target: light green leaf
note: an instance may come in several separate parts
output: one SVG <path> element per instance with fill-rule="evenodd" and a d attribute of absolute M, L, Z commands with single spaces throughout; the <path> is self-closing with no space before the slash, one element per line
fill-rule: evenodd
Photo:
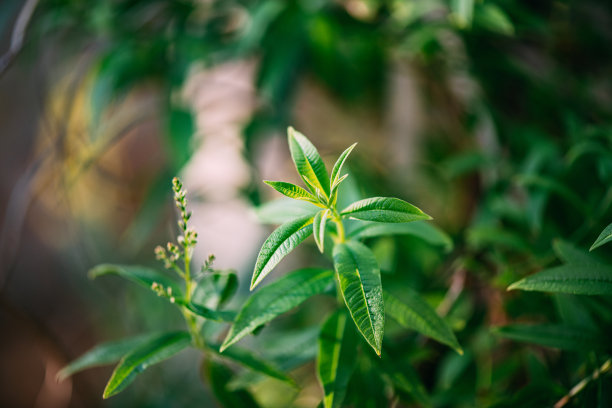
<path fill-rule="evenodd" d="M 604 229 L 596 240 L 590 248 L 590 252 L 591 251 L 611 241 L 612 241 L 612 223 L 611 223 Z"/>
<path fill-rule="evenodd" d="M 453 14 L 454 19 L 457 25 L 461 28 L 467 28 L 471 26 L 472 22 L 472 18 L 474 10 L 474 0 L 452 0 L 451 7 Z"/>
<path fill-rule="evenodd" d="M 324 247 L 325 229 L 327 220 L 330 214 L 330 210 L 328 209 L 319 211 L 315 216 L 313 224 L 313 232 L 316 244 L 321 253 L 325 252 L 324 251 Z"/>
<path fill-rule="evenodd" d="M 442 343 L 447 345 L 452 348 L 460 354 L 463 354 L 463 351 L 450 327 L 418 293 L 408 288 L 403 288 L 403 295 L 401 301 L 386 291 L 383 292 L 386 313 L 400 324 L 409 329 L 415 330 Z"/>
<path fill-rule="evenodd" d="M 361 220 L 391 223 L 402 223 L 420 220 L 428 220 L 433 219 L 416 207 L 402 200 L 396 198 L 380 197 L 374 197 L 355 202 L 343 210 L 340 215 Z"/>
<path fill-rule="evenodd" d="M 357 228 L 349 233 L 349 237 L 356 239 L 364 239 L 381 236 L 390 235 L 412 235 L 423 240 L 432 245 L 444 247 L 445 251 L 449 251 L 453 248 L 453 243 L 450 237 L 440 229 L 430 223 L 422 221 L 416 221 L 409 223 L 392 224 L 382 223 L 366 223 Z"/>
<path fill-rule="evenodd" d="M 70 376 L 85 369 L 89 368 L 113 363 L 117 361 L 143 344 L 149 342 L 160 334 L 149 334 L 100 344 L 95 347 L 59 371 L 57 375 L 58 380 L 61 381 Z"/>
<path fill-rule="evenodd" d="M 585 351 L 596 350 L 605 350 L 610 349 L 609 343 L 606 338 L 597 332 L 591 331 L 583 327 L 549 324 L 537 325 L 515 324 L 494 329 L 494 333 L 503 337 L 519 341 L 533 343 L 549 347 L 565 350 Z"/>
<path fill-rule="evenodd" d="M 380 356 L 384 326 L 384 307 L 379 266 L 372 252 L 364 245 L 355 241 L 336 244 L 333 251 L 333 259 L 343 297 L 353 320 L 360 332 L 376 353 Z"/>
<path fill-rule="evenodd" d="M 311 203 L 304 201 L 300 201 L 284 197 L 282 198 L 267 202 L 255 208 L 254 212 L 258 220 L 263 223 L 270 224 L 282 224 L 293 220 L 297 218 L 309 215 L 312 217 L 321 209 L 315 206 Z"/>
<path fill-rule="evenodd" d="M 221 347 L 222 352 L 230 346 L 248 334 L 253 332 L 258 327 L 270 321 L 300 304 L 310 297 L 323 292 L 334 282 L 332 270 L 310 268 L 295 271 L 262 288 L 250 296 L 238 314 L 235 321 L 225 339 Z"/>
<path fill-rule="evenodd" d="M 303 188 L 299 186 L 287 182 L 273 181 L 268 181 L 264 180 L 264 184 L 265 183 L 273 188 L 280 193 L 288 197 L 299 200 L 310 202 L 316 205 L 321 206 L 318 200 L 313 195 Z"/>
<path fill-rule="evenodd" d="M 338 185 L 340 181 L 340 174 L 343 166 L 349 154 L 350 154 L 357 144 L 358 143 L 354 143 L 354 144 L 347 148 L 339 157 L 335 164 L 334 164 L 330 178 L 330 182 L 332 187 Z"/>
<path fill-rule="evenodd" d="M 283 224 L 279 227 L 267 238 L 259 252 L 252 277 L 250 289 L 253 290 L 264 278 L 283 258 L 312 233 L 312 227 L 313 217 L 309 216 L 305 216 Z"/>
<path fill-rule="evenodd" d="M 291 127 L 288 127 L 288 140 L 292 158 L 298 172 L 317 197 L 317 188 L 323 195 L 325 199 L 330 196 L 330 186 L 327 171 L 323 162 L 315 146 L 303 135 Z"/>
<path fill-rule="evenodd" d="M 117 275 L 152 290 L 153 283 L 157 283 L 166 288 L 172 288 L 172 291 L 175 296 L 180 297 L 182 292 L 180 286 L 173 280 L 166 275 L 159 272 L 157 270 L 141 266 L 135 266 L 108 264 L 102 264 L 95 267 L 89 271 L 90 278 L 94 279 L 100 276 L 109 275 Z"/>
<path fill-rule="evenodd" d="M 612 267 L 601 264 L 567 264 L 560 266 L 544 270 L 522 279 L 510 285 L 507 290 L 513 290 L 517 289 L 529 291 L 535 291 L 589 295 L 612 295 Z"/>
<path fill-rule="evenodd" d="M 512 35 L 515 30 L 512 22 L 504 11 L 495 4 L 488 3 L 486 4 L 481 4 L 475 11 L 474 19 L 476 20 L 477 24 L 490 30 L 505 35 Z"/>
<path fill-rule="evenodd" d="M 189 310 L 198 316 L 202 317 L 206 319 L 221 322 L 232 322 L 236 316 L 236 312 L 232 311 L 214 310 L 207 307 L 203 305 L 191 302 L 186 302 L 181 299 L 177 299 L 176 302 L 184 306 Z"/>
<path fill-rule="evenodd" d="M 344 310 L 337 310 L 323 324 L 318 341 L 319 345 L 319 352 L 317 358 L 317 375 L 324 391 L 324 408 L 332 408 L 341 407 L 346 394 L 347 387 L 356 363 L 357 335 Z"/>
<path fill-rule="evenodd" d="M 191 344 L 191 338 L 188 332 L 178 332 L 166 333 L 145 344 L 123 357 L 115 369 L 103 393 L 103 398 L 108 398 L 120 392 L 128 386 L 135 378 L 140 373 L 150 366 L 158 363 L 171 357 L 186 348 Z"/>
<path fill-rule="evenodd" d="M 208 347 L 220 356 L 234 361 L 252 370 L 287 383 L 293 386 L 296 386 L 295 381 L 277 368 L 269 363 L 262 360 L 249 351 L 247 350 L 234 347 L 221 353 L 219 346 L 211 344 Z"/>

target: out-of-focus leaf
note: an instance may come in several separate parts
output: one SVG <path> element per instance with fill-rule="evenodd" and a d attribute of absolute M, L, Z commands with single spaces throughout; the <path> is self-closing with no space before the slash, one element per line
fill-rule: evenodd
<path fill-rule="evenodd" d="M 108 398 L 120 392 L 128 386 L 135 378 L 140 373 L 150 366 L 161 362 L 171 357 L 186 348 L 191 344 L 191 336 L 186 332 L 174 332 L 164 334 L 151 341 L 150 341 L 123 357 L 115 369 L 107 384 L 103 394 L 103 398 Z"/>
<path fill-rule="evenodd" d="M 262 360 L 249 351 L 238 347 L 234 347 L 221 353 L 218 345 L 209 344 L 208 347 L 220 356 L 224 358 L 230 359 L 254 371 L 287 383 L 293 386 L 296 386 L 295 381 L 271 364 Z"/>
<path fill-rule="evenodd" d="M 313 228 L 312 226 L 313 218 L 308 215 L 286 223 L 277 228 L 266 240 L 259 252 L 253 273 L 250 288 L 251 290 L 259 284 L 265 277 L 283 258 L 312 233 Z"/>
<path fill-rule="evenodd" d="M 353 320 L 360 332 L 376 353 L 380 356 L 384 326 L 384 307 L 379 266 L 371 250 L 359 242 L 353 241 L 336 244 L 333 250 L 333 259 L 343 297 Z"/>
<path fill-rule="evenodd" d="M 513 290 L 518 289 L 523 290 L 588 295 L 612 295 L 612 267 L 601 264 L 568 264 L 544 270 L 522 279 L 510 285 L 507 290 Z"/>
<path fill-rule="evenodd" d="M 453 248 L 453 243 L 450 237 L 440 229 L 430 223 L 422 221 L 417 221 L 409 223 L 400 223 L 396 224 L 380 223 L 365 223 L 349 233 L 349 237 L 356 239 L 364 239 L 387 235 L 412 235 L 419 238 L 432 245 L 444 247 L 445 251 L 449 251 Z"/>
<path fill-rule="evenodd" d="M 180 304 L 184 306 L 189 310 L 198 316 L 211 320 L 219 322 L 232 322 L 236 316 L 236 312 L 230 311 L 214 310 L 202 305 L 196 303 L 190 302 L 186 302 L 182 299 L 176 299 L 176 303 Z"/>
<path fill-rule="evenodd" d="M 439 317 L 433 308 L 416 292 L 405 287 L 402 291 L 402 300 L 400 300 L 386 291 L 383 292 L 386 313 L 403 326 L 409 329 L 415 330 L 442 343 L 447 345 L 452 348 L 460 354 L 464 353 L 451 329 L 445 321 Z"/>
<path fill-rule="evenodd" d="M 317 359 L 317 374 L 324 392 L 324 408 L 332 408 L 341 407 L 345 396 L 348 383 L 356 364 L 357 337 L 354 329 L 345 311 L 337 310 L 323 324 L 319 338 L 319 351 Z"/>
<path fill-rule="evenodd" d="M 333 274 L 331 270 L 309 268 L 295 271 L 262 288 L 250 296 L 238 314 L 221 347 L 221 352 L 260 326 L 272 320 L 279 315 L 286 312 L 302 303 L 311 296 L 324 292 L 333 282 Z"/>
<path fill-rule="evenodd" d="M 489 30 L 505 35 L 513 35 L 515 30 L 512 22 L 504 11 L 496 5 L 491 3 L 484 3 L 475 8 L 474 18 L 475 24 L 476 24 Z"/>
<path fill-rule="evenodd" d="M 451 0 L 451 7 L 453 14 L 454 19 L 456 23 L 459 27 L 464 28 L 470 27 L 472 23 L 472 19 L 474 11 L 474 0 Z"/>
<path fill-rule="evenodd" d="M 113 363 L 117 361 L 127 354 L 144 344 L 159 336 L 159 334 L 149 334 L 100 344 L 96 346 L 77 359 L 72 362 L 58 372 L 57 377 L 60 382 L 75 373 L 91 367 L 99 366 Z"/>
<path fill-rule="evenodd" d="M 167 276 L 153 269 L 141 266 L 135 266 L 108 264 L 102 264 L 95 267 L 89 271 L 90 278 L 94 279 L 100 276 L 109 275 L 116 275 L 150 289 L 152 289 L 153 282 L 161 285 L 165 288 L 172 288 L 172 293 L 177 297 L 181 296 L 182 291 L 176 282 Z"/>
<path fill-rule="evenodd" d="M 402 223 L 420 220 L 430 220 L 432 218 L 413 205 L 397 198 L 381 197 L 373 197 L 356 202 L 344 209 L 340 214 L 344 217 L 348 217 L 368 221 L 372 221 L 390 223 Z"/>
<path fill-rule="evenodd" d="M 230 390 L 228 384 L 232 378 L 232 374 L 231 370 L 213 359 L 205 359 L 202 364 L 202 373 L 207 379 L 215 396 L 222 406 L 227 407 L 254 408 L 258 408 L 259 406 L 250 394 L 245 390 Z"/>
<path fill-rule="evenodd" d="M 565 241 L 561 240 L 555 240 L 553 243 L 553 248 L 557 256 L 562 260 L 567 263 L 576 264 L 583 264 L 602 263 L 593 255 L 588 253 Z"/>
<path fill-rule="evenodd" d="M 330 194 L 330 187 L 328 174 L 323 161 L 314 145 L 303 135 L 291 127 L 288 128 L 288 137 L 289 145 L 292 157 L 298 172 L 316 196 L 322 194 L 324 198 L 328 198 Z M 319 189 L 319 194 L 316 193 Z"/>
<path fill-rule="evenodd" d="M 389 378 L 394 387 L 412 396 L 419 405 L 421 407 L 431 407 L 432 405 L 431 400 L 425 388 L 418 375 L 418 374 L 410 364 L 406 362 L 397 362 L 388 357 L 382 356 L 381 365 L 385 375 Z"/>
<path fill-rule="evenodd" d="M 177 171 L 183 167 L 190 157 L 193 149 L 191 144 L 195 129 L 193 114 L 187 110 L 175 108 L 171 108 L 168 117 L 168 134 L 167 141 L 172 160 L 173 168 Z"/>
<path fill-rule="evenodd" d="M 570 350 L 587 352 L 591 350 L 606 350 L 611 348 L 606 338 L 599 333 L 587 330 L 583 327 L 576 327 L 570 326 L 549 324 L 535 325 L 516 324 L 496 328 L 493 332 L 503 337 L 519 341 L 527 342 L 564 350 Z"/>
<path fill-rule="evenodd" d="M 537 187 L 553 193 L 564 199 L 584 214 L 588 212 L 582 200 L 570 189 L 565 185 L 551 178 L 534 174 L 522 174 L 516 177 L 517 182 L 521 185 L 529 187 Z"/>
<path fill-rule="evenodd" d="M 604 229 L 596 240 L 590 248 L 590 252 L 591 251 L 611 241 L 612 241 L 612 223 L 611 223 Z"/>
<path fill-rule="evenodd" d="M 321 209 L 311 203 L 285 198 L 281 198 L 263 204 L 255 209 L 255 214 L 260 222 L 268 224 L 282 224 L 298 218 L 310 215 L 310 216 L 314 217 L 315 213 Z"/>

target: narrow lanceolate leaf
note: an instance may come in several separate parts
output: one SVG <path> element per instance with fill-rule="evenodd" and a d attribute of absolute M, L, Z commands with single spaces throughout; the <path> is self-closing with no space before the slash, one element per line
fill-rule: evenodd
<path fill-rule="evenodd" d="M 325 252 L 324 251 L 324 246 L 325 228 L 327 220 L 330 214 L 330 210 L 328 209 L 319 211 L 315 216 L 313 224 L 313 232 L 316 244 L 321 253 Z"/>
<path fill-rule="evenodd" d="M 245 390 L 230 390 L 228 385 L 232 379 L 233 373 L 231 369 L 221 362 L 214 359 L 206 359 L 202 361 L 201 373 L 202 378 L 206 378 L 207 382 L 210 386 L 211 390 L 220 404 L 220 406 L 229 407 L 252 408 L 259 408 L 259 406 L 251 395 Z"/>
<path fill-rule="evenodd" d="M 568 242 L 561 240 L 555 240 L 553 243 L 553 249 L 558 258 L 562 260 L 563 262 L 573 264 L 583 264 L 602 263 L 595 255 L 589 253 L 585 250 L 579 248 Z"/>
<path fill-rule="evenodd" d="M 323 161 L 314 145 L 303 135 L 295 130 L 291 127 L 288 128 L 288 140 L 292 158 L 298 172 L 311 189 L 316 196 L 316 189 L 319 189 L 325 198 L 329 197 L 330 191 L 330 186 L 327 171 Z"/>
<path fill-rule="evenodd" d="M 159 284 L 166 288 L 172 288 L 172 292 L 176 297 L 181 296 L 182 291 L 179 285 L 173 280 L 166 275 L 161 273 L 154 269 L 148 268 L 141 266 L 133 266 L 109 264 L 102 264 L 95 267 L 89 271 L 90 278 L 94 279 L 100 276 L 109 275 L 116 275 L 150 289 L 152 288 L 153 283 Z"/>
<path fill-rule="evenodd" d="M 317 358 L 317 375 L 324 391 L 324 408 L 330 408 L 341 407 L 346 394 L 348 384 L 356 363 L 357 336 L 352 324 L 345 311 L 339 310 L 332 314 L 325 322 L 322 327 L 319 338 L 319 352 Z"/>
<path fill-rule="evenodd" d="M 103 393 L 103 398 L 108 398 L 120 392 L 128 386 L 135 378 L 140 373 L 150 366 L 158 363 L 174 355 L 189 346 L 191 342 L 191 338 L 188 332 L 174 332 L 164 334 L 145 344 L 123 357 L 115 369 Z"/>
<path fill-rule="evenodd" d="M 317 205 L 321 205 L 317 199 L 309 192 L 303 188 L 299 186 L 287 182 L 273 181 L 263 181 L 265 183 L 273 188 L 277 191 L 286 196 L 294 199 L 307 201 Z"/>
<path fill-rule="evenodd" d="M 384 307 L 379 266 L 371 250 L 359 242 L 353 241 L 336 244 L 333 251 L 333 259 L 343 297 L 353 320 L 360 332 L 376 353 L 380 356 L 384 326 Z"/>
<path fill-rule="evenodd" d="M 606 338 L 599 333 L 587 329 L 583 327 L 547 324 L 543 325 L 534 325 L 516 324 L 497 328 L 493 331 L 500 336 L 514 340 L 538 344 L 544 346 L 566 350 L 584 351 L 593 350 L 610 350 L 610 345 Z"/>
<path fill-rule="evenodd" d="M 342 168 L 348 156 L 352 151 L 357 144 L 358 143 L 354 143 L 341 154 L 335 164 L 334 164 L 330 178 L 330 182 L 332 186 L 336 185 L 339 181 Z"/>
<path fill-rule="evenodd" d="M 384 295 L 385 309 L 387 313 L 391 317 L 404 327 L 417 331 L 422 334 L 432 338 L 452 348 L 460 354 L 464 354 L 454 334 L 448 325 L 422 297 L 415 291 L 405 288 L 403 291 L 402 301 L 385 291 Z"/>
<path fill-rule="evenodd" d="M 135 350 L 135 349 L 157 337 L 160 334 L 149 334 L 100 344 L 95 347 L 62 369 L 57 375 L 58 380 L 61 381 L 70 376 L 85 369 L 89 368 L 113 363 L 119 360 L 125 355 Z"/>
<path fill-rule="evenodd" d="M 203 305 L 191 302 L 187 302 L 177 301 L 177 303 L 181 303 L 189 310 L 195 314 L 206 319 L 221 322 L 232 322 L 236 316 L 236 312 L 232 311 L 216 310 L 211 309 Z"/>
<path fill-rule="evenodd" d="M 411 395 L 418 404 L 419 407 L 431 407 L 432 403 L 425 387 L 421 381 L 418 374 L 409 362 L 397 358 L 389 357 L 387 353 L 387 356 L 381 359 L 380 364 L 385 376 L 389 379 L 395 388 Z"/>
<path fill-rule="evenodd" d="M 453 246 L 452 239 L 444 232 L 430 223 L 422 221 L 416 221 L 417 222 L 395 224 L 379 223 L 365 223 L 349 233 L 349 237 L 356 239 L 364 239 L 387 235 L 411 235 L 421 239 L 430 244 L 436 246 L 442 246 L 446 251 L 450 251 Z"/>
<path fill-rule="evenodd" d="M 612 223 L 611 223 L 604 229 L 596 240 L 591 247 L 590 250 L 591 251 L 611 241 L 612 241 Z"/>
<path fill-rule="evenodd" d="M 394 223 L 401 223 L 419 220 L 428 220 L 432 218 L 416 207 L 402 200 L 396 198 L 380 197 L 374 197 L 355 202 L 341 212 L 341 216 L 370 221 Z"/>
<path fill-rule="evenodd" d="M 237 348 L 235 347 L 222 353 L 217 345 L 210 344 L 209 348 L 218 354 L 222 357 L 232 360 L 254 371 L 287 383 L 295 387 L 295 381 L 271 364 L 262 360 L 249 351 L 244 349 Z"/>
<path fill-rule="evenodd" d="M 259 252 L 253 274 L 250 288 L 251 290 L 260 283 L 263 279 L 283 258 L 312 233 L 312 225 L 313 217 L 309 216 L 305 216 L 283 224 L 279 227 L 267 238 Z"/>
<path fill-rule="evenodd" d="M 236 342 L 259 327 L 300 304 L 310 297 L 323 292 L 333 284 L 333 272 L 329 270 L 312 268 L 295 271 L 262 288 L 250 296 L 238 314 L 220 349 L 222 352 Z"/>
<path fill-rule="evenodd" d="M 535 291 L 589 295 L 612 295 L 612 267 L 602 264 L 568 264 L 548 269 L 542 271 L 522 279 L 510 285 L 507 290 L 513 290 L 517 289 L 529 291 Z"/>

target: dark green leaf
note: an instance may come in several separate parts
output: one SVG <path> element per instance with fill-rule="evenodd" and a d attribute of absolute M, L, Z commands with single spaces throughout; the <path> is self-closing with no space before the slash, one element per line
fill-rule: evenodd
<path fill-rule="evenodd" d="M 323 324 L 319 338 L 319 351 L 317 359 L 317 374 L 324 391 L 324 408 L 332 408 L 341 407 L 344 399 L 349 381 L 356 364 L 357 338 L 355 331 L 345 311 L 339 309 L 329 317 Z"/>
<path fill-rule="evenodd" d="M 576 264 L 586 264 L 601 263 L 593 254 L 589 254 L 586 250 L 582 250 L 571 244 L 565 241 L 561 240 L 555 240 L 553 243 L 553 248 L 557 256 L 562 260 L 567 263 Z"/>
<path fill-rule="evenodd" d="M 428 220 L 432 218 L 416 207 L 402 200 L 396 198 L 380 197 L 373 197 L 355 202 L 341 212 L 341 216 L 370 221 L 393 223 L 402 223 L 420 220 Z"/>
<path fill-rule="evenodd" d="M 296 385 L 294 381 L 284 373 L 269 363 L 262 360 L 249 351 L 247 350 L 234 347 L 221 353 L 219 346 L 211 344 L 208 347 L 220 356 L 224 358 L 230 359 L 250 369 L 287 383 L 293 386 Z"/>
<path fill-rule="evenodd" d="M 611 223 L 604 229 L 596 240 L 590 248 L 590 252 L 591 251 L 611 241 L 612 241 L 612 223 Z"/>
<path fill-rule="evenodd" d="M 270 321 L 300 304 L 313 295 L 324 292 L 333 282 L 333 272 L 325 269 L 302 269 L 291 273 L 264 287 L 250 296 L 238 314 L 235 321 L 221 346 L 221 352 L 260 326 Z"/>
<path fill-rule="evenodd" d="M 450 327 L 418 293 L 408 288 L 403 288 L 401 301 L 386 291 L 384 291 L 384 295 L 385 309 L 387 314 L 403 326 L 409 329 L 415 330 L 442 343 L 447 345 L 452 348 L 460 354 L 463 354 L 463 351 Z"/>
<path fill-rule="evenodd" d="M 265 277 L 283 258 L 312 233 L 312 226 L 313 218 L 310 216 L 305 216 L 286 223 L 277 228 L 265 241 L 258 255 L 251 282 L 251 290 L 261 282 Z"/>
<path fill-rule="evenodd" d="M 108 398 L 120 392 L 128 386 L 135 378 L 139 374 L 151 365 L 157 364 L 183 350 L 191 344 L 191 338 L 188 332 L 175 332 L 164 334 L 153 340 L 145 344 L 123 357 L 115 369 L 103 393 L 103 398 Z"/>
<path fill-rule="evenodd" d="M 223 407 L 257 408 L 258 405 L 252 396 L 245 390 L 229 390 L 228 385 L 232 378 L 232 374 L 231 370 L 218 362 L 214 359 L 205 359 L 202 364 L 203 377 L 206 377 L 215 396 Z"/>
<path fill-rule="evenodd" d="M 288 140 L 292 158 L 298 172 L 306 183 L 311 189 L 315 196 L 323 195 L 326 200 L 330 194 L 330 186 L 327 171 L 323 162 L 317 150 L 311 142 L 303 135 L 291 127 L 288 127 Z M 318 195 L 317 190 L 320 192 Z"/>
<path fill-rule="evenodd" d="M 422 221 L 395 224 L 379 223 L 367 223 L 357 228 L 348 234 L 350 237 L 356 239 L 363 239 L 387 235 L 412 235 L 417 237 L 432 245 L 441 246 L 448 252 L 453 248 L 453 243 L 450 237 L 444 232 L 430 223 Z"/>
<path fill-rule="evenodd" d="M 564 350 L 584 351 L 585 352 L 592 350 L 605 350 L 610 349 L 607 339 L 599 333 L 588 330 L 583 327 L 579 327 L 549 324 L 535 325 L 516 324 L 497 328 L 493 331 L 503 337 L 519 341 L 527 342 Z"/>
<path fill-rule="evenodd" d="M 114 363 L 143 344 L 149 342 L 160 334 L 148 334 L 135 337 L 100 344 L 95 347 L 59 371 L 57 375 L 58 380 L 61 381 L 75 373 L 91 367 L 99 366 Z"/>
<path fill-rule="evenodd" d="M 383 356 L 380 363 L 383 369 L 385 374 L 390 380 L 394 387 L 412 396 L 419 405 L 421 407 L 430 407 L 432 406 L 430 398 L 423 384 L 419 378 L 418 374 L 409 362 L 401 361 L 397 361 L 387 356 L 388 357 Z"/>
<path fill-rule="evenodd" d="M 188 303 L 177 299 L 177 303 L 179 303 L 195 314 L 206 319 L 221 322 L 232 322 L 236 316 L 236 312 L 232 311 L 226 311 L 214 310 L 206 307 L 202 305 L 191 302 Z"/>
<path fill-rule="evenodd" d="M 353 320 L 361 333 L 376 353 L 380 356 L 384 326 L 384 307 L 379 267 L 373 253 L 364 245 L 355 241 L 349 241 L 344 243 L 340 243 L 335 246 L 333 252 L 334 263 L 343 297 Z"/>
<path fill-rule="evenodd" d="M 119 276 L 150 289 L 152 289 L 153 282 L 159 284 L 166 288 L 171 288 L 174 295 L 180 298 L 182 291 L 177 283 L 166 275 L 159 272 L 153 269 L 140 266 L 134 266 L 107 264 L 102 264 L 95 267 L 89 271 L 90 278 L 94 279 L 100 276 L 109 275 L 115 275 Z"/>
<path fill-rule="evenodd" d="M 510 285 L 507 290 L 521 289 L 519 290 L 550 292 L 589 295 L 612 295 L 612 267 L 601 264 L 569 264 L 544 270 L 522 279 Z"/>

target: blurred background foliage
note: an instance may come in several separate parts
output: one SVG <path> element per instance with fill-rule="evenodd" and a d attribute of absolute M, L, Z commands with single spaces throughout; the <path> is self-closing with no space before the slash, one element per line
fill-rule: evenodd
<path fill-rule="evenodd" d="M 75 0 L 6 0 L 0 3 L 0 49 L 7 50 L 0 61 L 0 106 L 1 276 L 0 405 L 16 407 L 214 405 L 212 392 L 178 360 L 146 373 L 129 391 L 104 403 L 99 399 L 109 368 L 94 370 L 57 385 L 54 378 L 57 369 L 99 341 L 177 324 L 177 318 L 158 298 L 113 281 L 91 283 L 85 272 L 100 261 L 152 264 L 152 247 L 174 234 L 169 185 L 172 175 L 180 175 L 189 189 L 196 227 L 202 234 L 200 260 L 214 251 L 220 267 L 238 269 L 244 299 L 253 262 L 267 231 L 260 222 L 278 223 L 287 209 L 276 202 L 252 209 L 277 197 L 260 180 L 288 180 L 293 173 L 283 132 L 291 124 L 312 139 L 328 164 L 348 144 L 360 142 L 348 164 L 353 179 L 360 180 L 366 191 L 345 187 L 344 196 L 387 195 L 410 200 L 435 218 L 433 222 L 450 235 L 451 242 L 429 242 L 414 236 L 372 239 L 386 286 L 400 293 L 403 286 L 418 290 L 452 324 L 465 351 L 464 356 L 388 324 L 384 352 L 398 373 L 397 379 L 379 375 L 369 357 L 361 359 L 346 400 L 349 406 L 421 406 L 429 402 L 435 407 L 508 406 L 611 406 L 611 378 L 601 374 L 568 401 L 562 399 L 576 383 L 590 376 L 610 354 L 606 335 L 612 330 L 611 298 L 505 291 L 509 283 L 587 250 L 612 216 L 612 5 L 602 1 L 437 0 L 286 0 L 113 0 L 94 2 Z M 313 357 L 316 331 L 303 328 L 319 324 L 329 306 L 312 302 L 266 328 L 250 345 L 281 364 L 293 354 L 295 367 Z M 263 407 L 316 406 L 322 398 L 310 364 L 293 371 L 302 389 L 290 390 L 208 363 L 214 387 L 248 387 Z M 282 263 L 280 270 L 325 264 L 313 243 Z M 551 330 L 513 332 L 509 341 L 496 327 L 513 323 L 538 323 Z M 608 247 L 597 251 L 599 261 L 612 262 Z M 227 406 L 244 403 L 228 393 Z"/>

